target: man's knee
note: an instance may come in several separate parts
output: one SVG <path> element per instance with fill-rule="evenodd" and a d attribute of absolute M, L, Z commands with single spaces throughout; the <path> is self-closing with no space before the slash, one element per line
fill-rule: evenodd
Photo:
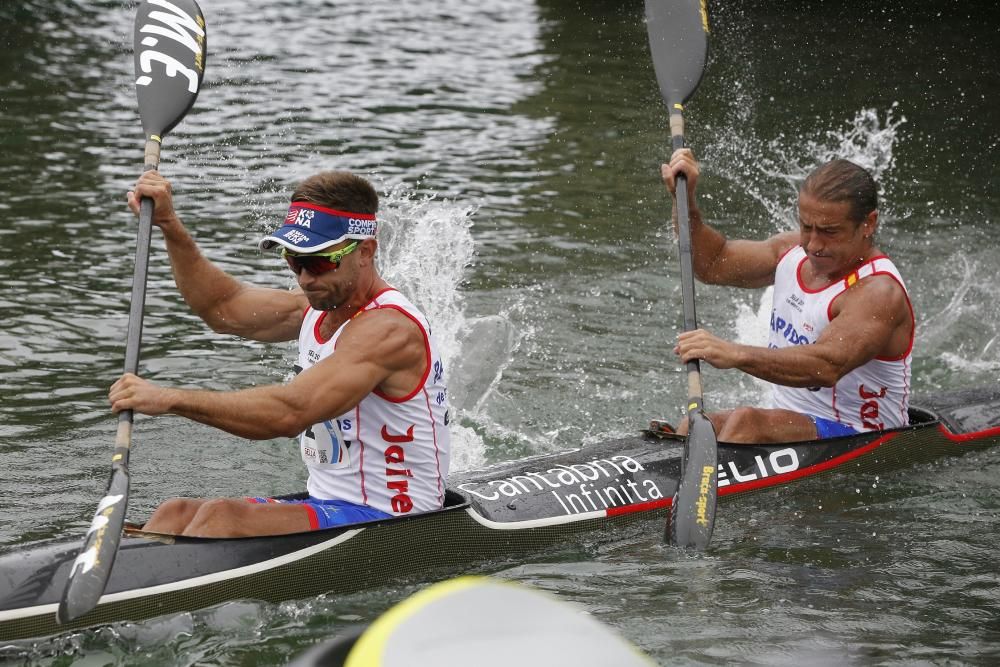
<path fill-rule="evenodd" d="M 197 499 L 177 497 L 178 498 L 171 498 L 161 503 L 155 510 L 156 513 L 171 514 L 181 514 L 196 511 L 201 501 Z"/>
<path fill-rule="evenodd" d="M 198 508 L 184 531 L 184 535 L 200 537 L 228 537 L 239 536 L 239 529 L 245 522 L 245 517 L 248 507 L 247 501 L 227 498 L 218 498 L 203 502 Z"/>
<path fill-rule="evenodd" d="M 180 534 L 194 515 L 202 501 L 190 498 L 171 498 L 161 503 L 154 511 L 149 520 L 145 524 L 144 529 L 153 532 L 172 534 Z"/>
<path fill-rule="evenodd" d="M 816 437 L 815 428 L 811 419 L 807 416 L 785 410 L 764 409 L 751 407 L 741 407 L 733 410 L 719 435 L 719 439 L 728 442 L 746 444 L 768 444 L 808 440 Z"/>
<path fill-rule="evenodd" d="M 752 443 L 761 442 L 766 439 L 761 427 L 763 422 L 759 409 L 750 407 L 738 407 L 729 412 L 718 435 L 720 440 L 733 443 Z"/>

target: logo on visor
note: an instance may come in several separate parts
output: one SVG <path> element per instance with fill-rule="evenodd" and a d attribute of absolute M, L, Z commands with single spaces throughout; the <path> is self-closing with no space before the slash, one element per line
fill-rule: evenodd
<path fill-rule="evenodd" d="M 355 218 L 350 218 L 348 222 L 349 222 L 347 234 L 351 234 L 373 236 L 376 234 L 377 222 L 374 220 L 367 220 Z"/>
<path fill-rule="evenodd" d="M 292 229 L 282 234 L 282 237 L 293 244 L 297 244 L 309 242 L 310 238 L 309 236 L 297 230 Z"/>
<path fill-rule="evenodd" d="M 307 228 L 311 228 L 311 223 L 315 215 L 314 211 L 307 209 L 292 209 L 286 218 L 286 224 L 292 224 Z"/>

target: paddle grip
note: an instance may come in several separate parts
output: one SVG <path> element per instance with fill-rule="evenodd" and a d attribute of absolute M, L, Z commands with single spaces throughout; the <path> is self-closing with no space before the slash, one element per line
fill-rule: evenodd
<path fill-rule="evenodd" d="M 143 197 L 140 202 L 139 222 L 137 231 L 135 260 L 126 343 L 124 372 L 137 375 L 143 324 L 143 313 L 145 300 L 154 208 L 154 200 L 148 197 Z M 124 423 L 132 424 L 134 416 L 132 410 L 123 410 L 119 415 L 119 430 L 116 445 L 120 447 L 129 447 L 132 429 L 121 429 Z M 144 172 L 158 168 L 160 149 L 159 141 L 149 139 L 146 143 Z"/>
<path fill-rule="evenodd" d="M 160 141 L 150 138 L 146 140 L 145 149 L 145 166 L 144 171 L 154 170 L 158 168 L 160 157 L 160 152 L 161 146 Z"/>
<path fill-rule="evenodd" d="M 680 258 L 683 316 L 685 333 L 698 329 L 695 302 L 694 276 L 690 227 L 690 212 L 687 194 L 687 177 L 680 173 L 676 178 L 676 193 L 678 240 Z M 688 361 L 686 367 L 688 372 L 689 402 L 688 411 L 700 409 L 703 393 L 699 359 Z M 673 151 L 684 148 L 683 125 L 683 117 L 678 111 L 670 115 Z"/>

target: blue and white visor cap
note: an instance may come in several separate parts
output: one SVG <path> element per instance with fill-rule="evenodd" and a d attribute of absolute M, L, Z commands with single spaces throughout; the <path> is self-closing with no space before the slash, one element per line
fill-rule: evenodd
<path fill-rule="evenodd" d="M 265 250 L 280 245 L 294 252 L 303 254 L 316 252 L 339 243 L 347 239 L 355 239 L 359 240 L 375 238 L 377 229 L 376 215 L 340 211 L 320 206 L 307 202 L 292 202 L 290 206 L 283 225 L 270 235 L 260 241 L 259 248 Z"/>

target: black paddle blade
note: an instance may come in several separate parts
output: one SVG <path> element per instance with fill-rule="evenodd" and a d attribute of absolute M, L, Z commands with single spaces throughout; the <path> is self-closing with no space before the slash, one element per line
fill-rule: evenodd
<path fill-rule="evenodd" d="M 127 506 L 129 482 L 127 467 L 117 464 L 113 469 L 105 496 L 99 504 L 81 550 L 72 565 L 64 593 L 56 614 L 57 622 L 62 624 L 75 620 L 94 608 L 103 594 L 113 566 L 124 524 Z"/>
<path fill-rule="evenodd" d="M 206 56 L 206 25 L 200 8 L 194 0 L 145 0 L 137 10 L 134 33 L 134 56 L 137 98 L 143 129 L 147 137 L 161 137 L 170 131 L 184 116 L 195 102 L 203 79 Z"/>
<path fill-rule="evenodd" d="M 658 84 L 665 103 L 671 108 L 676 104 L 683 104 L 692 96 L 701 80 L 708 53 L 708 24 L 706 0 L 645 0 L 645 10 L 650 47 Z"/>
<path fill-rule="evenodd" d="M 713 531 L 717 498 L 717 440 L 713 424 L 700 409 L 689 412 L 689 433 L 682 462 L 683 469 L 679 485 L 671 506 L 667 538 L 671 545 L 702 550 L 708 546 Z"/>

